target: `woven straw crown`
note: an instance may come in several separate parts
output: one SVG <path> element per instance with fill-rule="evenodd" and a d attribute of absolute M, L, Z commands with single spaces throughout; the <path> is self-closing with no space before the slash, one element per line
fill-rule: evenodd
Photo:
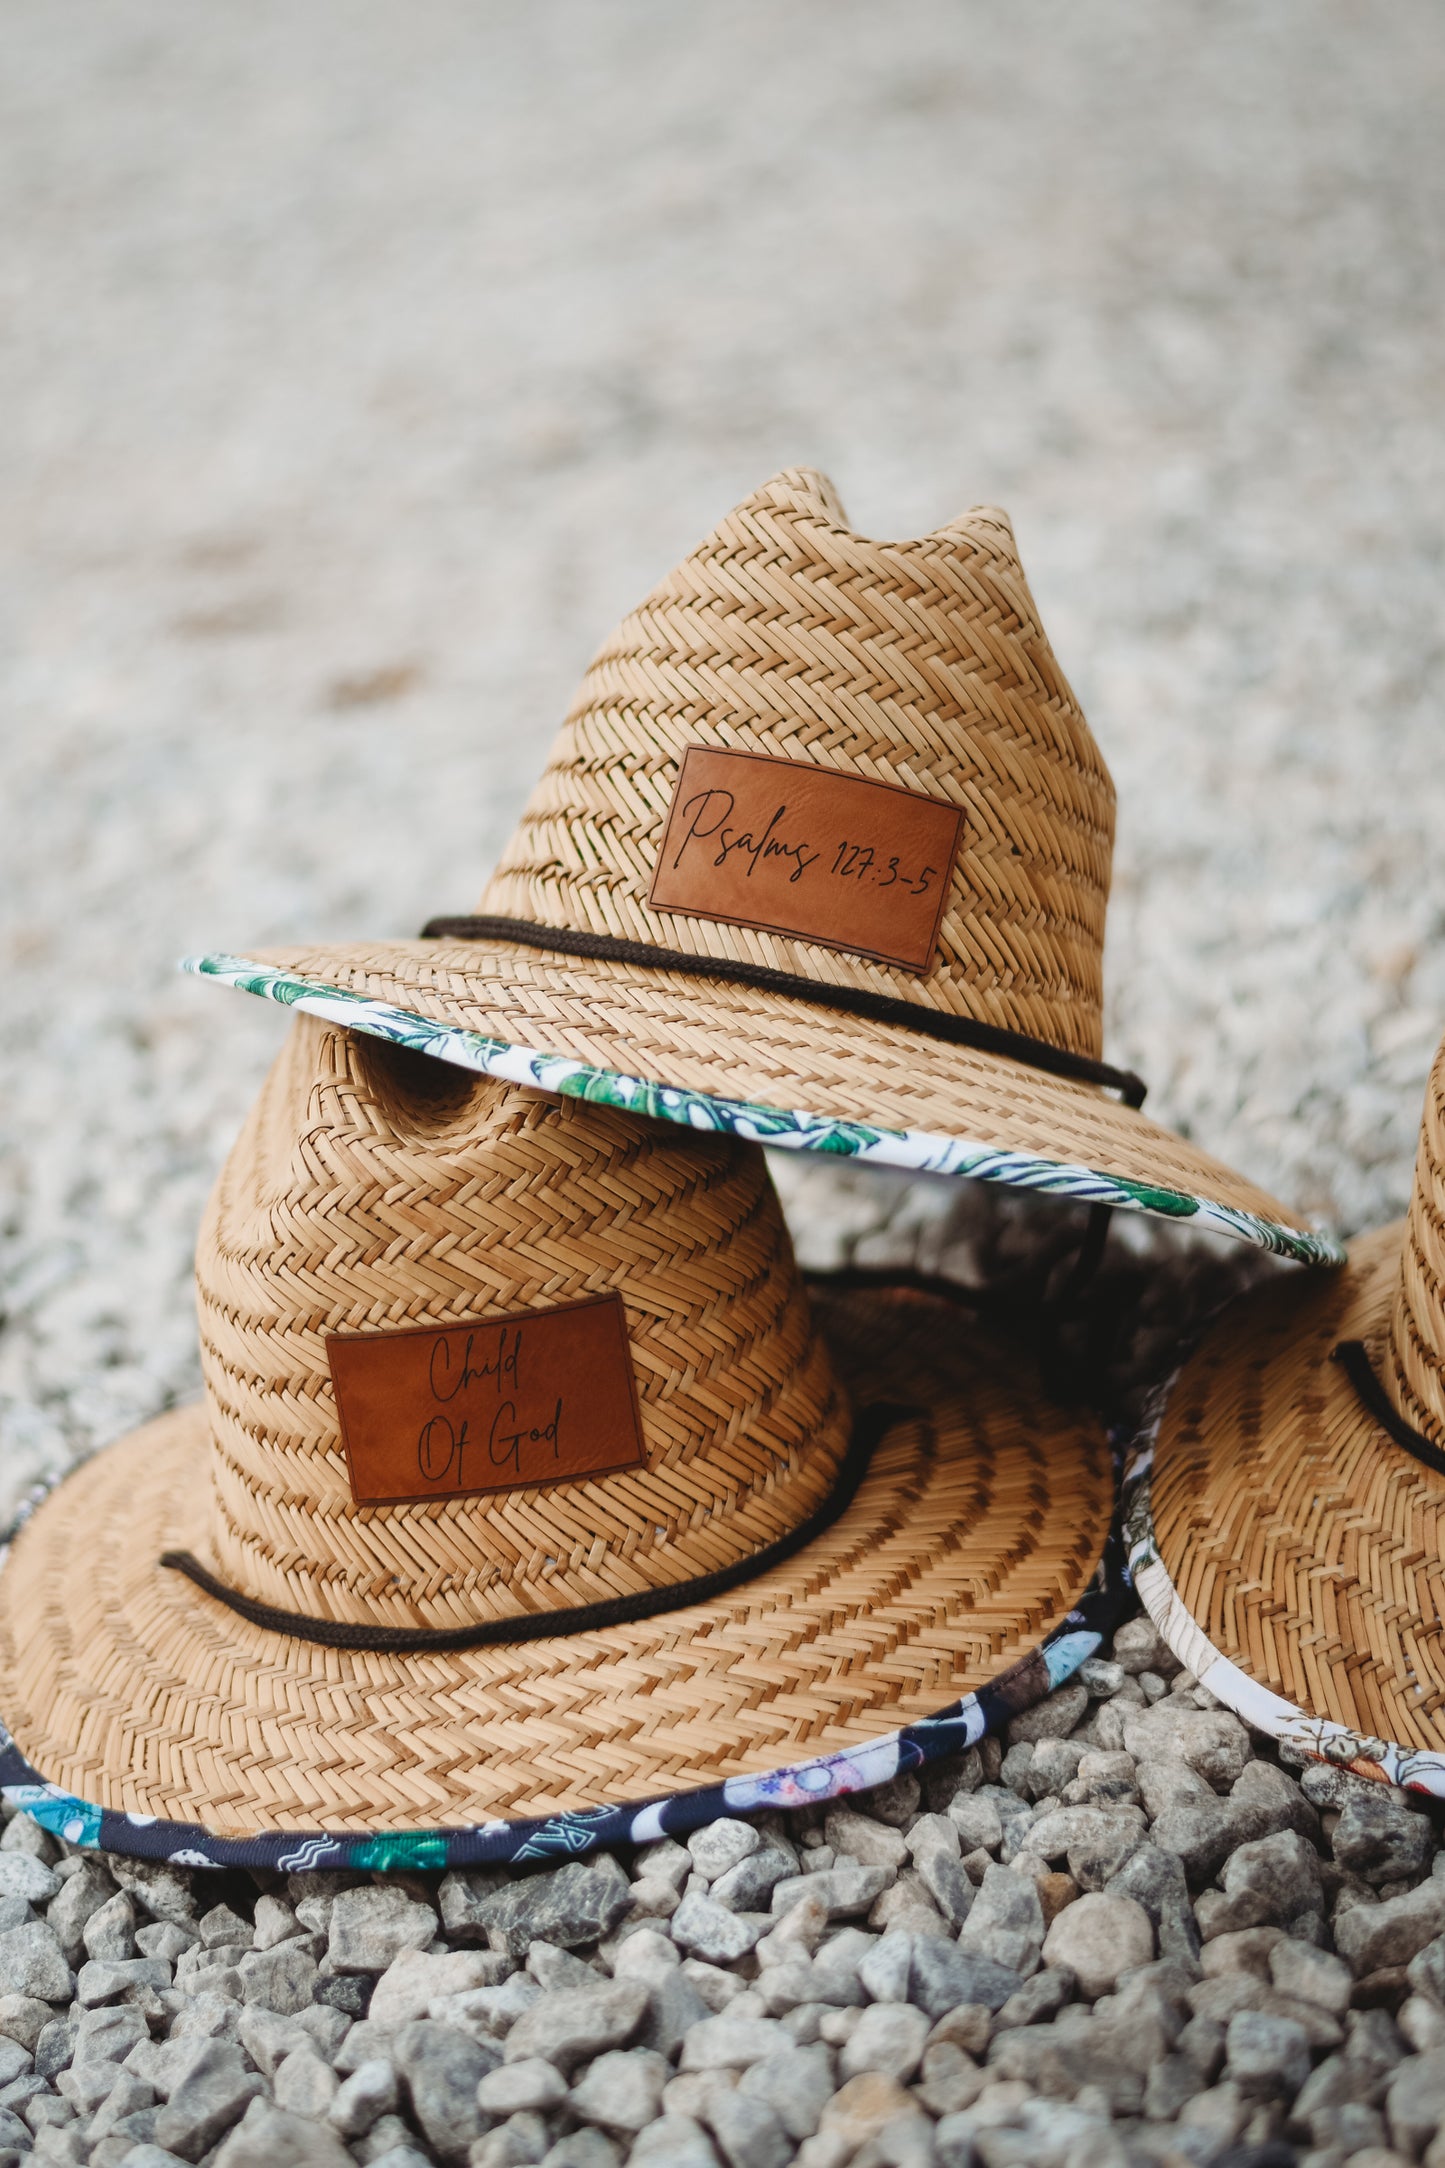
<path fill-rule="evenodd" d="M 1445 1445 L 1445 1247 L 1445 1046 L 1443 1042 L 1434 1060 L 1427 1088 L 1401 1262 L 1400 1277 L 1381 1374 L 1382 1383 L 1403 1420 L 1441 1445 Z"/>
<path fill-rule="evenodd" d="M 806 468 L 784 471 L 746 500 L 619 626 L 597 654 L 481 906 L 481 912 L 761 965 L 826 984 L 873 991 L 1028 1034 L 1093 1058 L 1101 1052 L 1102 951 L 1115 801 L 1108 771 L 1039 622 L 1005 512 L 977 507 L 929 537 L 889 544 L 853 535 L 830 482 Z M 681 759 L 691 746 L 765 755 L 902 787 L 964 810 L 962 838 L 930 968 L 922 975 L 799 938 L 652 907 L 648 898 Z"/>
<path fill-rule="evenodd" d="M 299 1018 L 219 1178 L 198 1242 L 197 1281 L 214 1492 L 209 1566 L 243 1596 L 295 1612 L 369 1625 L 442 1627 L 587 1603 L 681 1582 L 746 1558 L 802 1523 L 828 1490 L 846 1443 L 845 1409 L 811 1317 L 760 1147 L 716 1136 L 682 1136 L 628 1116 L 465 1075 L 422 1056 Z M 613 1289 L 622 1295 L 641 1415 L 643 1466 L 535 1488 L 377 1508 L 353 1503 L 326 1346 L 328 1335 L 475 1320 L 549 1308 Z"/>

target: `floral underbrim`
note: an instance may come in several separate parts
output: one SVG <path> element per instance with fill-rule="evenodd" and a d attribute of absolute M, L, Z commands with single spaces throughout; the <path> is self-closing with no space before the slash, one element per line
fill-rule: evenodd
<path fill-rule="evenodd" d="M 1159 1552 L 1152 1518 L 1151 1483 L 1156 1438 L 1170 1392 L 1167 1386 L 1157 1394 L 1145 1422 L 1127 1455 L 1122 1502 L 1123 1535 L 1129 1576 L 1152 1621 L 1174 1654 L 1209 1692 L 1250 1726 L 1307 1760 L 1332 1764 L 1364 1777 L 1445 1799 L 1445 1753 L 1406 1747 L 1309 1714 L 1258 1683 L 1214 1646 L 1184 1603 Z"/>
<path fill-rule="evenodd" d="M 280 1870 L 436 1871 L 571 1856 L 602 1846 L 647 1844 L 667 1835 L 681 1836 L 721 1816 L 801 1807 L 863 1792 L 950 1755 L 958 1755 L 1066 1683 L 1132 1609 L 1117 1515 L 1104 1554 L 1087 1591 L 1038 1648 L 987 1684 L 928 1718 L 858 1747 L 758 1775 L 742 1776 L 642 1803 L 569 1812 L 535 1819 L 490 1820 L 473 1827 L 378 1835 L 297 1833 L 226 1837 L 198 1825 L 118 1812 L 87 1802 L 44 1780 L 0 1723 L 0 1796 L 57 1836 L 76 1846 L 199 1868 L 263 1867 Z M 40 1490 L 27 1502 L 26 1519 L 46 1495 Z"/>
<path fill-rule="evenodd" d="M 213 954 L 184 959 L 180 968 L 478 1073 L 561 1096 L 577 1097 L 696 1129 L 730 1133 L 773 1148 L 824 1152 L 880 1166 L 969 1178 L 1188 1223 L 1307 1265 L 1339 1265 L 1346 1257 L 1342 1245 L 1325 1235 L 1298 1230 L 1204 1198 L 1109 1173 L 923 1131 L 885 1128 L 702 1093 L 628 1075 L 442 1023 L 322 982 L 299 978 L 236 957 Z"/>

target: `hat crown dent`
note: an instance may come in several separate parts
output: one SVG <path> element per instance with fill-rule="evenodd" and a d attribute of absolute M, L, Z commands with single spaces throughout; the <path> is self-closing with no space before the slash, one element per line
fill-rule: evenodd
<path fill-rule="evenodd" d="M 785 469 L 744 501 L 620 624 L 594 657 L 536 788 L 479 905 L 482 912 L 765 966 L 826 984 L 869 990 L 1028 1034 L 1097 1059 L 1102 1049 L 1102 954 L 1114 826 L 1113 781 L 1039 621 L 1006 513 L 983 505 L 914 541 L 876 542 L 851 532 L 833 484 L 812 469 Z M 690 747 L 769 755 L 901 787 L 963 809 L 962 836 L 930 966 L 923 974 L 804 938 L 651 906 L 649 893 L 681 761 Z"/>
<path fill-rule="evenodd" d="M 628 1115 L 457 1072 L 422 1056 L 299 1016 L 216 1183 L 197 1246 L 197 1294 L 212 1450 L 209 1567 L 243 1595 L 288 1611 L 370 1625 L 450 1627 L 674 1585 L 753 1554 L 803 1521 L 827 1493 L 847 1442 L 847 1413 L 811 1314 L 761 1148 L 737 1139 L 673 1132 Z M 644 1449 L 643 1466 L 539 1486 L 371 1508 L 353 1503 L 327 1352 L 327 1336 L 543 1311 L 615 1288 L 624 1304 Z"/>
<path fill-rule="evenodd" d="M 1438 1445 L 1445 1448 L 1445 1045 L 1443 1041 L 1434 1061 L 1427 1086 L 1397 1290 L 1384 1366 L 1384 1383 L 1394 1405 L 1405 1421 Z"/>

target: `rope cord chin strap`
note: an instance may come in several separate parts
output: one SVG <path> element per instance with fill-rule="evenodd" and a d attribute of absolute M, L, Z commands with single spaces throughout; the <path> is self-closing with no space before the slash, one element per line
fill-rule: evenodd
<path fill-rule="evenodd" d="M 1137 1112 L 1148 1089 L 1137 1075 L 1020 1032 L 864 989 L 833 986 L 751 962 L 702 957 L 666 947 L 499 916 L 435 917 L 423 928 L 421 939 L 496 941 L 563 955 L 640 966 L 765 991 L 876 1022 L 905 1028 L 948 1044 L 1008 1059 L 1068 1081 L 1117 1091 L 1123 1104 Z"/>
<path fill-rule="evenodd" d="M 1375 1371 L 1364 1343 L 1355 1340 L 1340 1342 L 1333 1351 L 1331 1359 L 1339 1363 L 1354 1389 L 1361 1406 L 1398 1446 L 1434 1473 L 1445 1476 L 1445 1452 L 1430 1439 L 1405 1421 L 1395 1408 Z"/>
<path fill-rule="evenodd" d="M 457 1651 L 600 1631 L 712 1600 L 778 1566 L 832 1526 L 851 1505 L 882 1436 L 910 1410 L 879 1403 L 860 1412 L 830 1490 L 812 1513 L 783 1537 L 727 1567 L 679 1583 L 595 1603 L 524 1614 L 447 1629 L 372 1627 L 295 1613 L 256 1601 L 227 1586 L 189 1552 L 174 1550 L 162 1554 L 159 1564 L 184 1574 L 204 1592 L 256 1626 L 298 1640 L 334 1648 L 395 1654 Z"/>

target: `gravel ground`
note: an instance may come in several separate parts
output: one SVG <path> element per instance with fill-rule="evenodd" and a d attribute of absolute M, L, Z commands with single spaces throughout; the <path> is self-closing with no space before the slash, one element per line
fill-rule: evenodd
<path fill-rule="evenodd" d="M 979 1748 L 844 1804 L 714 1822 L 689 1838 L 540 1868 L 407 1877 L 197 1871 L 81 1854 L 11 1809 L 0 1842 L 0 2162 L 92 2163 L 92 2168 L 288 2168 L 461 2163 L 482 2168 L 1092 2168 L 1392 2168 L 1445 2156 L 1445 1851 L 1419 1802 L 1324 1765 L 1288 1768 L 1178 1667 L 1146 1619 L 1135 1619 L 1064 1689 Z"/>
<path fill-rule="evenodd" d="M 57 1 L 7 15 L 0 97 L 0 412 L 0 1289 L 0 1515 L 32 1484 L 197 1388 L 189 1254 L 204 1194 L 285 1024 L 261 1005 L 171 977 L 176 954 L 319 934 L 403 933 L 474 898 L 596 638 L 730 504 L 779 465 L 808 459 L 830 471 L 865 532 L 921 532 L 977 498 L 1011 507 L 1043 613 L 1114 769 L 1122 801 L 1109 963 L 1109 1051 L 1151 1078 L 1151 1106 L 1293 1201 L 1349 1231 L 1403 1207 L 1423 1079 L 1445 1016 L 1439 686 L 1445 463 L 1439 426 L 1444 39 L 1431 0 L 1192 4 L 811 0 L 698 13 L 638 0 L 211 6 Z M 1438 1968 L 1402 1983 L 1395 1949 L 1354 1981 L 1298 1952 L 1383 1884 L 1324 1844 L 1292 1788 L 1271 1829 L 1318 1901 L 1239 1896 L 1256 1867 L 1236 1850 L 1199 1922 L 1235 1984 L 1156 1974 L 1101 2015 L 1082 2106 L 1023 2107 L 1076 2089 L 1068 2022 L 940 2034 L 921 2083 L 952 2116 L 987 2066 L 986 2162 L 1109 2159 L 1096 2119 L 1140 2113 L 1122 2034 L 1157 2046 L 1142 2107 L 1198 2160 L 1235 2125 L 1261 2143 L 1311 2054 L 1359 2159 L 1384 2138 L 1410 2158 L 1434 2071 Z M 1047 1207 L 786 1161 L 778 1169 L 808 1259 L 913 1260 L 979 1279 L 1062 1238 Z M 1124 1227 L 1094 1308 L 1109 1377 L 1125 1398 L 1249 1261 Z M 703 2046 L 654 2123 L 660 2067 L 633 2044 L 614 2084 L 649 2110 L 633 2159 L 786 2159 L 763 2111 L 717 2109 Z M 886 2103 L 922 2033 L 896 1938 L 875 1989 L 840 1990 L 809 2066 Z M 192 2087 L 239 2085 L 276 2051 L 230 1998 L 244 1968 L 223 1962 L 180 2026 L 223 2041 Z M 452 1961 L 478 2054 L 501 2053 L 500 1955 Z M 212 1895 L 178 1887 L 144 1935 L 155 1965 Z M 326 2005 L 292 2094 L 317 2106 L 338 2041 Z M 141 2018 L 86 2023 L 165 2034 L 177 1988 L 125 1988 Z M 802 2159 L 840 2163 L 863 2110 L 844 2105 Z M 894 1798 L 866 1826 L 893 1863 L 914 1807 Z M 1090 1766 L 1075 1782 L 1122 1815 L 1136 1779 Z M 774 2016 L 743 1959 L 704 1984 Z M 243 1941 L 286 1926 L 228 1885 Z M 624 2141 L 570 2138 L 554 2166 L 609 2160 Z M 1103 1872 L 1081 1838 L 1059 1855 L 1092 1897 Z M 147 2045 L 136 2087 L 191 2084 Z M 913 2090 L 898 2159 L 923 2158 Z M 398 2044 L 402 2111 L 421 2083 Z M 36 2009 L 5 2020 L 24 2057 Z M 1183 1910 L 1167 1959 L 1190 1972 Z"/>

